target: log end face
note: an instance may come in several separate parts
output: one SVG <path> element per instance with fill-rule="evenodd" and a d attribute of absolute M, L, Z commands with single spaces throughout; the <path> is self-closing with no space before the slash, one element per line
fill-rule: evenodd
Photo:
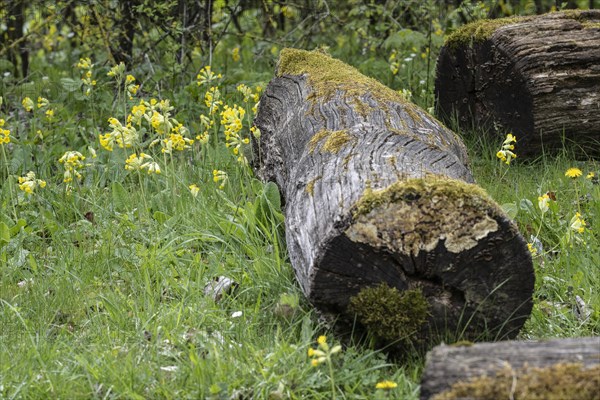
<path fill-rule="evenodd" d="M 425 178 L 397 182 L 386 189 L 375 191 L 366 191 L 362 199 L 355 205 L 352 219 L 345 230 L 332 240 L 314 272 L 310 297 L 317 308 L 344 316 L 350 321 L 356 320 L 370 331 L 386 326 L 388 331 L 404 332 L 394 327 L 399 319 L 418 337 L 439 340 L 447 332 L 464 332 L 464 338 L 474 339 L 483 337 L 514 338 L 531 312 L 534 277 L 531 256 L 525 242 L 497 205 L 478 187 L 463 182 L 435 176 Z M 388 321 L 380 311 L 380 319 L 373 323 L 373 312 L 358 311 L 356 301 L 371 290 L 376 291 L 383 282 L 388 286 L 390 293 L 379 296 L 383 299 L 394 298 L 393 291 L 422 293 L 427 303 L 425 324 L 418 323 L 419 317 L 400 312 L 406 307 L 395 308 L 386 304 L 386 300 L 371 306 L 383 310 L 394 310 Z M 378 333 L 377 337 L 389 342 L 394 341 Z M 411 295 L 410 302 L 417 298 Z"/>

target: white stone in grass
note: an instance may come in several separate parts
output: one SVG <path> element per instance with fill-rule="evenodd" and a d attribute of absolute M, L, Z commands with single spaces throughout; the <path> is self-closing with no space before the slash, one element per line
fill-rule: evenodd
<path fill-rule="evenodd" d="M 243 314 L 243 312 L 241 311 L 237 311 L 232 313 L 231 318 L 237 318 L 242 316 Z"/>

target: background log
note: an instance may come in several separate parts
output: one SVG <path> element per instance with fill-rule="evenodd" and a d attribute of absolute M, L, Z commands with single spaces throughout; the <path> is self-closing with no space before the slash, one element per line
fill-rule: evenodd
<path fill-rule="evenodd" d="M 509 341 L 494 343 L 484 343 L 461 346 L 445 345 L 438 346 L 428 353 L 424 372 L 421 379 L 421 399 L 442 399 L 449 400 L 458 395 L 463 399 L 510 398 L 511 390 L 514 398 L 565 399 L 596 399 L 600 391 L 600 337 L 563 339 L 544 341 Z M 500 393 L 496 392 L 495 397 L 486 397 L 480 385 L 487 386 L 488 393 L 492 392 L 494 384 L 489 380 L 483 380 L 469 388 L 463 387 L 461 392 L 450 393 L 451 387 L 458 382 L 465 383 L 486 376 L 491 377 L 500 376 L 499 387 Z M 578 393 L 567 395 L 568 385 L 572 385 Z M 526 385 L 531 385 L 526 396 L 514 394 L 523 392 Z M 577 369 L 588 370 L 583 374 L 578 376 Z M 533 394 L 534 386 L 542 392 Z M 528 373 L 532 376 L 530 381 L 524 376 Z M 583 392 L 583 388 L 589 388 L 587 392 Z"/>
<path fill-rule="evenodd" d="M 326 315 L 334 315 L 340 323 L 354 323 L 356 309 L 349 309 L 350 301 L 365 289 L 384 283 L 391 288 L 377 304 L 369 304 L 382 314 L 371 325 L 389 327 L 391 341 L 402 339 L 397 332 L 424 338 L 433 332 L 450 332 L 474 338 L 485 332 L 496 337 L 514 337 L 530 313 L 534 278 L 530 253 L 515 226 L 483 190 L 474 185 L 464 146 L 459 138 L 427 113 L 402 98 L 398 93 L 363 75 L 353 68 L 322 53 L 287 49 L 281 53 L 276 77 L 269 83 L 261 100 L 255 124 L 261 131 L 260 142 L 254 141 L 256 158 L 254 166 L 261 179 L 277 182 L 285 202 L 286 236 L 290 259 L 302 289 L 310 301 Z M 396 303 L 398 293 L 410 293 L 425 296 L 428 310 L 425 314 L 413 316 Z M 417 297 L 402 304 L 420 304 Z M 426 320 L 423 324 L 410 324 L 411 320 Z"/>
<path fill-rule="evenodd" d="M 506 133 L 513 132 L 518 138 L 516 150 L 519 155 L 530 156 L 540 155 L 544 151 L 561 149 L 564 143 L 572 146 L 579 154 L 600 155 L 600 10 L 588 10 L 545 14 L 541 16 L 478 21 L 465 26 L 449 37 L 439 56 L 435 88 L 438 114 L 448 124 L 455 119 L 466 132 L 475 128 L 496 136 L 499 143 Z"/>

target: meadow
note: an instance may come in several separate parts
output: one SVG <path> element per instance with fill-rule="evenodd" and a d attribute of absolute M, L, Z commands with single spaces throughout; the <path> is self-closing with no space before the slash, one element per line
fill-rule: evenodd
<path fill-rule="evenodd" d="M 428 24 L 397 29 L 381 6 L 351 2 L 347 10 L 323 16 L 325 4 L 308 20 L 302 18 L 302 8 L 269 3 L 269 12 L 289 22 L 266 37 L 259 6 L 238 14 L 215 4 L 210 45 L 189 43 L 176 48 L 186 55 L 176 58 L 175 39 L 163 38 L 164 26 L 139 31 L 129 60 L 111 56 L 108 33 L 119 27 L 102 15 L 92 24 L 87 6 L 74 9 L 79 26 L 60 22 L 66 2 L 54 1 L 51 8 L 29 9 L 29 71 L 22 77 L 6 46 L 0 56 L 0 399 L 143 399 L 147 398 L 268 399 L 306 398 L 321 399 L 417 399 L 424 356 L 416 350 L 399 362 L 367 340 L 341 342 L 304 299 L 286 253 L 283 213 L 277 186 L 259 181 L 251 171 L 252 141 L 261 138 L 252 124 L 263 90 L 273 76 L 278 53 L 284 46 L 320 47 L 394 89 L 429 111 L 434 113 L 433 84 L 436 56 L 447 34 L 465 22 L 461 14 L 475 20 L 490 11 L 491 1 L 442 10 L 432 1 L 410 12 L 414 19 L 425 18 Z M 519 156 L 519 138 L 505 143 L 506 131 L 497 141 L 476 132 L 457 132 L 467 143 L 475 179 L 512 216 L 529 245 L 537 272 L 533 312 L 519 340 L 600 335 L 600 162 L 576 153 L 567 142 L 563 151 L 523 161 Z M 524 0 L 521 7 L 501 11 L 507 14 L 531 12 Z M 461 336 L 449 334 L 448 341 L 459 341 Z M 387 22 L 375 25 L 368 17 Z M 334 18 L 348 18 L 344 26 Z"/>

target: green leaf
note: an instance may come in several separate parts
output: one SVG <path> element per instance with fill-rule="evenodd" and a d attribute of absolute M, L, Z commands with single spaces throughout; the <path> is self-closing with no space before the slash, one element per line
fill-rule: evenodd
<path fill-rule="evenodd" d="M 10 231 L 9 227 L 3 222 L 0 222 L 0 248 L 5 245 L 10 241 Z"/>
<path fill-rule="evenodd" d="M 157 211 L 153 213 L 153 217 L 158 223 L 163 224 L 168 220 L 170 219 L 170 216 L 160 211 Z"/>
<path fill-rule="evenodd" d="M 82 82 L 69 78 L 62 78 L 61 77 L 60 82 L 64 89 L 69 92 L 73 92 L 79 90 L 80 90 L 81 86 L 82 86 Z"/>
<path fill-rule="evenodd" d="M 129 197 L 127 192 L 124 188 L 121 183 L 117 182 L 113 182 L 111 185 L 112 193 L 112 199 L 115 210 L 122 211 L 127 210 L 128 206 L 128 197 Z"/>
<path fill-rule="evenodd" d="M 512 219 L 515 219 L 518 213 L 519 209 L 515 203 L 506 203 L 501 205 L 501 207 L 506 214 Z"/>

